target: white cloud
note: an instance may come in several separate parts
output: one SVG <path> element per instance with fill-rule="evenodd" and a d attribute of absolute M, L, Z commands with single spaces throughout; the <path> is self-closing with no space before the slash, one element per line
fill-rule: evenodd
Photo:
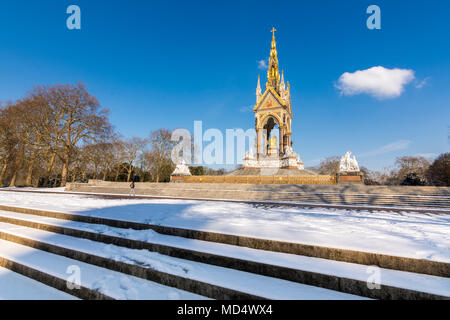
<path fill-rule="evenodd" d="M 433 159 L 437 158 L 438 154 L 434 153 L 422 153 L 424 154 L 419 154 L 415 155 L 418 157 L 422 157 L 425 158 L 429 160 L 435 160 Z"/>
<path fill-rule="evenodd" d="M 416 84 L 415 87 L 419 89 L 420 89 L 425 86 L 428 82 L 428 81 L 430 78 L 431 77 L 427 77 L 425 78 L 421 81 Z"/>
<path fill-rule="evenodd" d="M 403 92 L 405 86 L 415 78 L 413 70 L 396 68 L 392 69 L 388 69 L 381 66 L 377 66 L 364 70 L 359 70 L 352 73 L 346 72 L 341 75 L 336 86 L 341 92 L 341 94 L 350 96 L 364 93 L 380 99 L 394 98 L 400 96 Z"/>
<path fill-rule="evenodd" d="M 375 156 L 388 153 L 407 149 L 410 145 L 412 141 L 406 140 L 398 140 L 373 150 L 360 154 L 360 157 L 366 157 Z"/>
<path fill-rule="evenodd" d="M 268 68 L 268 59 L 265 59 L 257 61 L 258 65 L 258 69 L 264 70 Z"/>
<path fill-rule="evenodd" d="M 248 106 L 244 106 L 240 108 L 240 112 L 249 112 L 253 110 L 254 106 L 255 105 L 252 105 Z"/>
<path fill-rule="evenodd" d="M 320 162 L 324 159 L 322 158 L 317 158 L 315 159 L 309 160 L 308 162 L 309 166 L 315 166 L 320 164 Z"/>

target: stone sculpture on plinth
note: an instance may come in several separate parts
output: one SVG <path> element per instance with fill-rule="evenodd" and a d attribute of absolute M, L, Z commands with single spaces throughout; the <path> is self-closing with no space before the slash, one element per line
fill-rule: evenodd
<path fill-rule="evenodd" d="M 337 177 L 339 183 L 344 183 L 357 184 L 362 183 L 361 174 L 359 166 L 355 156 L 351 157 L 351 151 L 347 151 L 345 155 L 341 158 L 339 166 L 339 171 Z"/>
<path fill-rule="evenodd" d="M 171 175 L 170 180 L 172 182 L 182 182 L 184 176 L 191 176 L 191 174 L 189 168 L 184 160 L 183 159 L 177 164 L 175 169 Z"/>

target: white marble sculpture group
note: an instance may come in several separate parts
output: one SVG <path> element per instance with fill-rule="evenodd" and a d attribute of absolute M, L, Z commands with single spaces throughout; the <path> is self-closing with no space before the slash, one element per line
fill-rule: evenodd
<path fill-rule="evenodd" d="M 246 152 L 245 156 L 243 160 L 243 168 L 288 168 L 297 168 L 300 170 L 304 169 L 303 163 L 300 159 L 300 156 L 291 149 L 293 147 L 287 146 L 285 151 L 283 155 L 279 157 L 275 155 L 274 156 L 258 157 L 260 158 L 255 157 L 251 148 L 249 152 Z"/>
<path fill-rule="evenodd" d="M 351 172 L 358 172 L 360 171 L 358 163 L 355 156 L 351 157 L 351 151 L 347 151 L 345 155 L 341 158 L 339 168 L 339 172 L 346 172 L 344 173 Z"/>
<path fill-rule="evenodd" d="M 243 166 L 249 168 L 269 168 L 292 167 L 297 167 L 302 170 L 304 167 L 300 159 L 299 155 L 294 152 L 290 146 L 288 146 L 285 151 L 281 159 L 277 157 L 267 157 L 258 159 L 253 155 L 253 150 L 247 151 L 243 160 Z M 360 171 L 358 163 L 355 156 L 351 157 L 351 151 L 347 151 L 345 155 L 340 159 L 339 170 L 340 173 L 358 172 Z M 176 166 L 175 170 L 173 171 L 172 176 L 191 176 L 189 168 L 184 160 L 181 160 Z"/>
<path fill-rule="evenodd" d="M 172 176 L 191 176 L 191 174 L 189 168 L 186 164 L 186 162 L 182 159 L 176 166 L 175 170 L 173 171 Z"/>

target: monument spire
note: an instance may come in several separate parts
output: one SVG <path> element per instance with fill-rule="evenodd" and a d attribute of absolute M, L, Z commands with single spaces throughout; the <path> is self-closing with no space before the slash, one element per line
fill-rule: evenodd
<path fill-rule="evenodd" d="M 261 98 L 262 93 L 260 83 L 260 77 L 258 74 L 258 79 L 256 91 L 256 100 L 258 104 L 260 98 Z"/>
<path fill-rule="evenodd" d="M 272 33 L 272 38 L 270 55 L 267 76 L 267 82 L 266 86 L 267 86 L 271 87 L 277 91 L 278 91 L 278 84 L 280 80 L 279 68 L 278 67 L 278 62 L 276 46 L 275 33 L 276 29 L 274 27 L 271 31 Z"/>
<path fill-rule="evenodd" d="M 282 73 L 280 87 L 280 91 L 285 91 L 286 89 L 284 79 L 284 73 L 282 69 Z"/>

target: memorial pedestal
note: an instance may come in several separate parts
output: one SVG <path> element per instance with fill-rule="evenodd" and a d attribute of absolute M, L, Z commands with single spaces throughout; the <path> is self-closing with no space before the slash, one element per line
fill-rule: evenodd
<path fill-rule="evenodd" d="M 363 183 L 362 179 L 362 175 L 360 171 L 357 171 L 353 172 L 341 172 L 337 173 L 337 183 L 340 184 L 361 184 Z"/>

